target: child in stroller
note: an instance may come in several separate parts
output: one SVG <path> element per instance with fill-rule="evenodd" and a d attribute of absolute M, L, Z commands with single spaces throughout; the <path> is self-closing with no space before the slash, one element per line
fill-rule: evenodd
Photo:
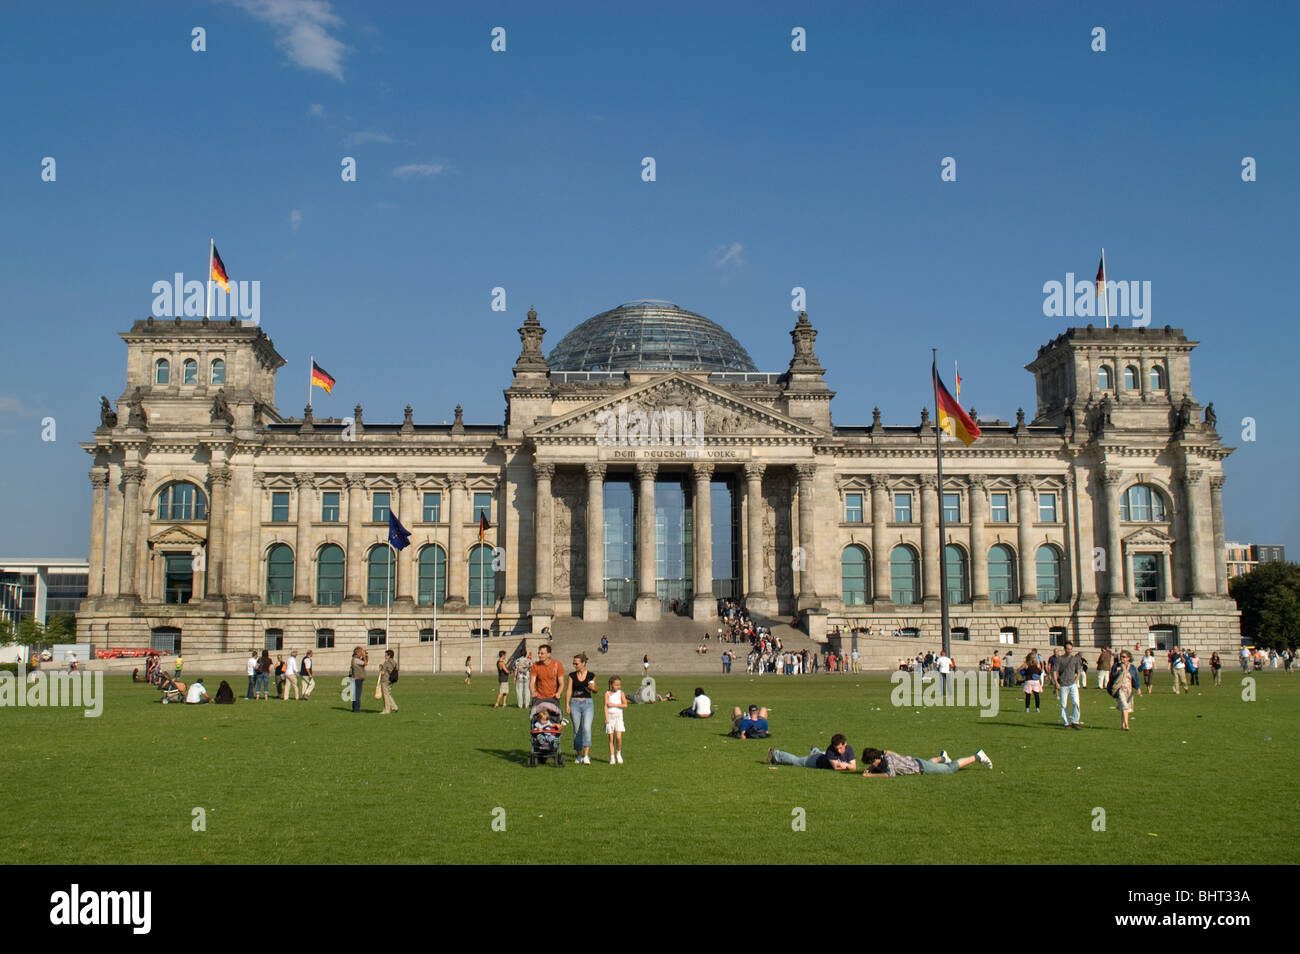
<path fill-rule="evenodd" d="M 563 719 L 557 705 L 549 700 L 534 703 L 530 711 L 531 739 L 531 749 L 526 763 L 531 767 L 535 766 L 551 759 L 558 768 L 564 766 L 564 758 L 560 743 L 562 727 L 568 721 Z"/>

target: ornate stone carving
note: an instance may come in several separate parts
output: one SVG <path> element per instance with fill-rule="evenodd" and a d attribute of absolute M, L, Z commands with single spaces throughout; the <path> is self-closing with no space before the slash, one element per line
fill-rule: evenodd
<path fill-rule="evenodd" d="M 89 476 L 94 490 L 106 490 L 108 486 L 109 482 L 107 473 L 95 471 L 90 471 Z"/>
<path fill-rule="evenodd" d="M 364 490 L 366 486 L 364 475 L 354 474 L 349 474 L 344 477 L 344 483 L 348 490 L 359 489 Z"/>
<path fill-rule="evenodd" d="M 518 331 L 521 342 L 521 351 L 513 370 L 517 374 L 521 372 L 539 372 L 544 373 L 549 369 L 542 348 L 543 339 L 546 330 L 541 325 L 535 308 L 530 307 L 524 324 Z"/>
<path fill-rule="evenodd" d="M 794 354 L 789 367 L 789 371 L 796 372 L 823 373 L 824 371 L 815 354 L 814 344 L 817 332 L 810 323 L 806 312 L 800 311 L 795 328 L 790 332 L 793 344 Z"/>
<path fill-rule="evenodd" d="M 1017 474 L 1015 479 L 1018 487 L 1030 491 L 1034 488 L 1035 479 L 1033 475 L 1027 474 Z"/>
<path fill-rule="evenodd" d="M 603 480 L 607 470 L 607 466 L 605 463 L 593 462 L 588 462 L 585 466 L 585 472 L 588 479 L 598 479 Z"/>
<path fill-rule="evenodd" d="M 873 408 L 871 430 L 873 434 L 882 428 L 882 419 L 879 407 L 878 406 Z"/>
<path fill-rule="evenodd" d="M 714 473 L 714 464 L 705 462 L 696 462 L 692 464 L 692 474 L 694 478 L 698 480 L 709 481 Z"/>
<path fill-rule="evenodd" d="M 1122 482 L 1124 475 L 1122 471 L 1113 465 L 1106 464 L 1103 471 L 1099 474 L 1099 478 L 1109 489 L 1114 490 Z"/>
<path fill-rule="evenodd" d="M 124 484 L 134 483 L 138 485 L 144 480 L 144 472 L 142 468 L 138 467 L 124 467 L 122 473 L 122 479 Z"/>
<path fill-rule="evenodd" d="M 635 466 L 635 473 L 639 481 L 650 480 L 654 480 L 658 471 L 658 464 L 653 462 L 638 462 Z"/>
<path fill-rule="evenodd" d="M 558 599 L 566 596 L 579 607 L 585 594 L 586 542 L 586 506 L 587 484 L 584 474 L 576 470 L 563 470 L 556 475 L 552 488 L 553 524 L 553 592 Z"/>
<path fill-rule="evenodd" d="M 1190 487 L 1197 485 L 1204 476 L 1204 471 L 1197 468 L 1193 468 L 1185 471 L 1183 475 L 1184 482 Z"/>
<path fill-rule="evenodd" d="M 230 468 L 211 468 L 208 474 L 209 483 L 214 487 L 217 485 L 228 486 L 233 478 L 233 473 Z"/>
<path fill-rule="evenodd" d="M 101 418 L 101 427 L 110 428 L 116 427 L 118 423 L 118 415 L 113 409 L 109 401 L 106 396 L 101 396 L 100 416 Z"/>
<path fill-rule="evenodd" d="M 746 480 L 762 479 L 766 468 L 766 463 L 757 461 L 749 461 L 744 466 L 744 473 Z"/>
<path fill-rule="evenodd" d="M 310 491 L 315 489 L 315 479 L 314 474 L 308 473 L 299 473 L 294 475 L 295 484 L 300 491 Z"/>
<path fill-rule="evenodd" d="M 143 429 L 148 427 L 148 417 L 143 405 L 142 387 L 137 386 L 133 391 L 128 400 L 128 426 Z"/>
<path fill-rule="evenodd" d="M 927 490 L 934 490 L 937 486 L 937 475 L 925 473 L 919 476 L 919 482 L 922 487 Z"/>
<path fill-rule="evenodd" d="M 555 474 L 556 468 L 554 462 L 542 461 L 534 461 L 533 466 L 534 475 L 539 480 L 549 480 L 553 478 Z"/>
<path fill-rule="evenodd" d="M 413 407 L 409 404 L 404 407 L 404 418 L 400 429 L 404 433 L 414 433 L 413 414 Z"/>
<path fill-rule="evenodd" d="M 1203 419 L 1202 423 L 1211 429 L 1214 429 L 1217 423 L 1217 416 L 1213 409 L 1213 401 L 1204 406 Z"/>
<path fill-rule="evenodd" d="M 716 435 L 738 433 L 745 429 L 746 422 L 740 414 L 718 405 L 710 405 L 703 412 L 704 425 L 708 433 Z"/>
<path fill-rule="evenodd" d="M 889 480 L 885 475 L 879 474 L 871 474 L 868 478 L 871 487 L 873 491 L 886 492 L 889 487 Z"/>
<path fill-rule="evenodd" d="M 815 477 L 817 468 L 815 464 L 809 463 L 798 463 L 794 468 L 800 483 L 811 481 Z"/>
<path fill-rule="evenodd" d="M 1222 489 L 1225 483 L 1226 478 L 1222 476 L 1212 476 L 1209 481 L 1212 491 L 1221 492 Z"/>
<path fill-rule="evenodd" d="M 450 433 L 458 435 L 466 433 L 463 418 L 463 407 L 458 404 L 454 409 L 454 418 Z"/>
<path fill-rule="evenodd" d="M 407 474 L 397 475 L 396 482 L 400 490 L 414 490 L 416 486 L 416 481 L 414 476 Z"/>
<path fill-rule="evenodd" d="M 764 476 L 760 505 L 763 511 L 763 558 L 764 590 L 775 591 L 778 602 L 794 599 L 792 559 L 794 541 L 790 501 L 795 497 L 790 473 L 785 470 L 774 470 Z"/>
<path fill-rule="evenodd" d="M 227 427 L 234 426 L 234 416 L 226 400 L 224 388 L 220 388 L 214 397 L 210 412 L 210 423 L 224 423 Z"/>

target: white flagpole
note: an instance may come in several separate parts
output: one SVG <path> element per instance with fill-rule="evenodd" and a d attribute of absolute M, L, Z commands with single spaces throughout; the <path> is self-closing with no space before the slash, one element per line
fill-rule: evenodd
<path fill-rule="evenodd" d="M 310 408 L 312 404 L 312 389 L 314 374 L 314 355 L 309 355 L 309 376 L 308 399 L 307 406 Z"/>
<path fill-rule="evenodd" d="M 390 560 L 388 568 L 388 578 L 386 600 L 385 643 L 385 648 L 387 648 L 389 640 L 388 632 L 390 624 L 390 618 L 392 591 L 392 571 L 397 552 L 390 541 L 388 544 L 390 548 Z"/>
<path fill-rule="evenodd" d="M 438 618 L 437 583 L 437 569 L 436 552 L 433 561 L 433 590 L 432 594 L 433 614 L 434 658 L 434 672 L 439 671 L 439 651 L 437 626 Z"/>
<path fill-rule="evenodd" d="M 1109 314 L 1108 291 L 1107 283 L 1108 279 L 1105 263 L 1105 251 L 1103 246 L 1102 251 L 1102 269 L 1103 289 L 1105 304 L 1106 328 L 1109 329 Z"/>
<path fill-rule="evenodd" d="M 212 278 L 211 280 L 214 245 L 214 237 L 210 237 L 210 250 L 206 273 L 207 279 L 207 284 L 205 304 L 205 318 L 210 318 L 211 308 L 212 286 Z"/>

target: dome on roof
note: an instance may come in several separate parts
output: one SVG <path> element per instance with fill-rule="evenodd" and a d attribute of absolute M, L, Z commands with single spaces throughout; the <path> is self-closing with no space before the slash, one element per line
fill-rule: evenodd
<path fill-rule="evenodd" d="M 552 371 L 688 370 L 752 372 L 757 370 L 744 348 L 723 328 L 706 318 L 665 301 L 641 300 L 627 303 L 588 319 L 564 337 L 546 359 Z"/>

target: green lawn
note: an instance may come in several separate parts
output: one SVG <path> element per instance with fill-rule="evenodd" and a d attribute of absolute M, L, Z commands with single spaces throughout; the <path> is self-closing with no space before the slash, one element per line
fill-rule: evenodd
<path fill-rule="evenodd" d="M 310 702 L 245 702 L 245 677 L 230 679 L 240 698 L 234 707 L 158 705 L 156 690 L 112 676 L 100 719 L 66 709 L 2 708 L 4 768 L 0 781 L 0 863 L 609 863 L 821 863 L 848 862 L 1264 864 L 1300 862 L 1293 833 L 1300 822 L 1300 679 L 1282 673 L 1258 675 L 1257 702 L 1242 701 L 1240 673 L 1230 673 L 1219 690 L 1207 685 L 1182 698 L 1163 690 L 1138 700 L 1131 733 L 1120 732 L 1112 699 L 1093 688 L 1083 690 L 1083 731 L 1057 727 L 1049 693 L 1042 716 L 1023 715 L 1019 694 L 1004 690 L 1000 714 L 982 719 L 976 709 L 894 709 L 886 676 L 714 677 L 703 680 L 720 712 L 751 701 L 772 707 L 772 742 L 728 740 L 726 718 L 703 722 L 677 718 L 678 704 L 628 707 L 625 766 L 609 766 L 598 711 L 592 766 L 525 767 L 526 719 L 519 709 L 492 710 L 494 685 L 483 677 L 467 688 L 456 677 L 403 677 L 395 694 L 402 712 L 381 718 L 368 680 L 364 715 L 353 715 L 339 697 L 339 677 L 321 678 Z M 993 772 L 977 764 L 955 776 L 867 780 L 855 775 L 764 765 L 769 743 L 802 754 L 842 730 L 857 750 L 870 744 L 918 756 L 969 754 L 982 746 L 994 760 Z M 659 683 L 685 698 L 700 677 L 665 677 Z M 195 807 L 206 808 L 206 832 L 191 830 Z M 1106 831 L 1093 831 L 1094 807 L 1106 810 Z M 506 832 L 491 830 L 496 807 L 505 809 Z M 806 811 L 806 831 L 791 830 L 796 807 Z"/>

